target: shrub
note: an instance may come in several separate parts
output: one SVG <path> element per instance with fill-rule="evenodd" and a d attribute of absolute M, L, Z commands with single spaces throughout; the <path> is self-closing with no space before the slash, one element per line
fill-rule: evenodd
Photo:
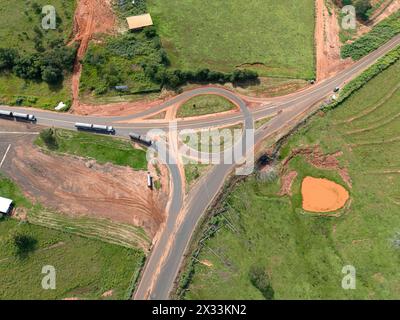
<path fill-rule="evenodd" d="M 56 149 L 58 146 L 55 131 L 53 128 L 47 128 L 49 129 L 45 129 L 40 133 L 40 137 L 47 147 L 52 150 Z"/>
<path fill-rule="evenodd" d="M 398 11 L 377 25 L 368 33 L 358 39 L 352 43 L 344 45 L 341 50 L 341 54 L 342 58 L 346 58 L 350 57 L 354 60 L 358 60 L 375 50 L 388 41 L 396 35 L 400 33 L 400 11 Z"/>
<path fill-rule="evenodd" d="M 273 300 L 274 298 L 274 291 L 271 285 L 268 273 L 267 272 L 264 268 L 258 266 L 254 266 L 250 268 L 249 275 L 250 280 L 253 286 L 257 288 L 263 295 L 266 300 Z"/>
<path fill-rule="evenodd" d="M 0 70 L 11 69 L 13 68 L 18 55 L 17 51 L 15 49 L 1 48 L 0 49 Z"/>
<path fill-rule="evenodd" d="M 30 253 L 36 250 L 37 244 L 37 240 L 34 238 L 32 236 L 18 233 L 16 233 L 12 236 L 12 240 L 15 251 L 16 256 L 21 259 L 25 259 Z"/>

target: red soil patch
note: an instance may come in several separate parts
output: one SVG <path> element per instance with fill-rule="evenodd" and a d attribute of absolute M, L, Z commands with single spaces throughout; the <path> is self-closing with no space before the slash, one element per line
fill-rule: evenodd
<path fill-rule="evenodd" d="M 349 174 L 347 169 L 341 167 L 338 158 L 344 154 L 341 152 L 337 152 L 333 154 L 329 154 L 325 155 L 322 151 L 319 146 L 295 149 L 291 153 L 283 162 L 283 168 L 285 169 L 290 161 L 295 157 L 299 155 L 304 156 L 307 162 L 319 169 L 328 170 L 336 170 L 344 181 L 345 181 L 349 188 L 353 187 L 352 186 L 352 182 Z"/>
<path fill-rule="evenodd" d="M 281 189 L 279 194 L 280 196 L 287 195 L 292 195 L 291 189 L 294 181 L 298 175 L 299 174 L 295 171 L 290 171 L 290 172 L 284 175 L 281 179 Z"/>
<path fill-rule="evenodd" d="M 125 102 L 110 104 L 95 105 L 91 105 L 80 103 L 78 107 L 74 108 L 74 113 L 80 115 L 106 116 L 123 116 L 130 115 L 144 111 L 161 104 L 164 100 L 159 99 L 152 101 L 147 101 L 147 100 L 136 102 Z"/>
<path fill-rule="evenodd" d="M 341 186 L 329 180 L 325 179 L 318 179 L 310 177 L 306 177 L 303 181 L 301 190 L 303 199 L 303 209 L 310 212 L 322 213 L 329 212 L 333 212 L 338 210 L 344 207 L 349 198 L 349 194 L 347 190 Z"/>
<path fill-rule="evenodd" d="M 142 227 L 150 237 L 154 236 L 165 219 L 165 209 L 168 198 L 168 184 L 164 182 L 162 190 L 150 191 L 147 187 L 147 171 L 136 171 L 128 167 L 115 166 L 110 164 L 100 165 L 95 162 L 75 157 L 54 155 L 41 152 L 38 147 L 32 147 L 32 137 L 26 137 L 15 142 L 11 150 L 9 159 L 2 168 L 21 188 L 24 194 L 33 201 L 45 204 L 49 208 L 73 216 L 88 216 L 96 218 L 106 218 L 114 221 Z M 162 175 L 166 175 L 163 179 L 168 179 L 166 169 L 162 168 Z"/>
<path fill-rule="evenodd" d="M 74 109 L 79 107 L 79 85 L 82 67 L 80 60 L 83 59 L 88 47 L 90 41 L 95 33 L 109 33 L 113 32 L 115 24 L 115 18 L 111 6 L 110 0 L 79 0 L 75 13 L 74 22 L 74 39 L 69 43 L 79 42 L 79 47 L 73 72 L 72 81 L 72 85 L 73 103 L 72 108 Z"/>
<path fill-rule="evenodd" d="M 317 20 L 315 33 L 317 57 L 317 80 L 320 81 L 328 78 L 336 74 L 347 67 L 352 64 L 351 59 L 342 60 L 340 54 L 341 43 L 339 38 L 340 28 L 335 8 L 332 8 L 331 15 L 325 5 L 325 0 L 316 0 L 316 14 Z"/>

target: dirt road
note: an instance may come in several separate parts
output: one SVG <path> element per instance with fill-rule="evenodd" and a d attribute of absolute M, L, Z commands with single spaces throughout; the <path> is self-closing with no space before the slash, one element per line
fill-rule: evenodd
<path fill-rule="evenodd" d="M 95 33 L 113 33 L 115 26 L 115 18 L 111 6 L 111 0 L 79 0 L 75 13 L 74 20 L 74 38 L 70 43 L 70 44 L 78 42 L 79 46 L 72 76 L 72 91 L 73 97 L 72 110 L 79 107 L 79 86 L 82 67 L 81 62 L 88 48 L 89 43 Z"/>
<path fill-rule="evenodd" d="M 327 8 L 324 0 L 316 0 L 316 16 L 317 16 L 315 36 L 317 57 L 317 80 L 320 81 L 335 75 L 339 72 L 352 64 L 351 60 L 342 60 L 340 54 L 340 49 L 341 45 L 339 36 L 340 30 L 337 15 L 334 9 L 332 9 L 330 14 Z"/>

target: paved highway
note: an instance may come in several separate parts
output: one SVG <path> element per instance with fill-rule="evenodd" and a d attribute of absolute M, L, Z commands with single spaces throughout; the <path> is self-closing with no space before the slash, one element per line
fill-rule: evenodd
<path fill-rule="evenodd" d="M 162 250 L 167 258 L 156 262 L 157 266 L 149 263 L 144 271 L 144 275 L 153 274 L 152 283 L 148 282 L 146 278 L 142 278 L 135 295 L 135 299 L 156 299 L 161 300 L 169 298 L 175 280 L 194 231 L 201 218 L 222 187 L 224 182 L 235 166 L 221 164 L 214 167 L 204 179 L 197 186 L 191 193 L 183 213 L 184 218 L 171 234 L 168 241 L 156 244 L 155 250 Z M 400 35 L 375 52 L 371 54 L 335 77 L 316 86 L 311 90 L 302 92 L 287 99 L 281 99 L 278 109 L 284 111 L 269 122 L 267 126 L 257 131 L 255 139 L 256 144 L 284 128 L 289 124 L 295 125 L 299 116 L 312 110 L 313 106 L 327 97 L 335 87 L 342 85 L 364 70 L 382 56 L 395 47 L 400 44 Z"/>
<path fill-rule="evenodd" d="M 253 121 L 267 116 L 276 115 L 271 121 L 256 132 L 255 139 L 256 144 L 275 133 L 284 131 L 289 125 L 295 125 L 301 115 L 305 115 L 312 111 L 314 106 L 332 94 L 333 88 L 340 86 L 352 79 L 386 53 L 400 44 L 400 35 L 377 50 L 334 77 L 303 91 L 283 97 L 265 100 L 265 104 L 254 110 L 249 111 L 244 100 L 231 92 L 220 88 L 208 87 L 188 91 L 152 109 L 134 115 L 119 117 L 90 117 L 36 110 L 28 108 L 0 106 L 0 109 L 23 111 L 36 114 L 38 124 L 63 128 L 74 129 L 74 122 L 85 122 L 112 125 L 116 128 L 117 135 L 127 137 L 129 132 L 144 133 L 152 129 L 163 129 L 168 130 L 168 123 L 164 121 L 155 122 L 141 121 L 142 117 L 167 108 L 172 105 L 199 94 L 219 94 L 233 101 L 240 106 L 240 113 L 221 116 L 205 120 L 201 118 L 192 120 L 178 120 L 178 129 L 193 128 L 193 129 L 214 126 L 226 126 L 240 121 L 244 122 L 246 128 L 253 128 Z M 162 234 L 156 242 L 148 259 L 134 297 L 136 299 L 168 299 L 181 264 L 193 233 L 200 219 L 221 188 L 228 175 L 234 170 L 235 165 L 222 165 L 215 165 L 190 194 L 185 205 L 183 205 L 182 180 L 178 165 L 169 165 L 172 184 L 171 196 L 167 219 Z M 170 157 L 177 157 L 174 153 Z"/>

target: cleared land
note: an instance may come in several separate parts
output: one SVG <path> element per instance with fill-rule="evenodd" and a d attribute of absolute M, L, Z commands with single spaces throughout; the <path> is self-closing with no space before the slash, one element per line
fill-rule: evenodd
<path fill-rule="evenodd" d="M 299 154 L 292 158 L 285 169 L 299 173 L 291 187 L 292 195 L 280 196 L 281 182 L 277 179 L 270 183 L 259 181 L 254 176 L 239 184 L 228 196 L 225 206 L 227 211 L 211 222 L 222 228 L 213 237 L 205 242 L 198 259 L 204 263 L 195 263 L 195 273 L 186 295 L 187 299 L 225 299 L 229 298 L 262 299 L 264 290 L 252 278 L 254 269 L 261 269 L 264 281 L 274 289 L 274 299 L 399 299 L 399 266 L 400 252 L 395 240 L 399 239 L 400 219 L 399 212 L 400 177 L 399 144 L 400 120 L 398 107 L 400 102 L 400 61 L 370 81 L 370 82 L 336 109 L 316 117 L 289 139 L 281 151 L 281 159 L 287 159 L 296 149 L 319 145 L 325 155 L 336 154 L 340 167 L 347 169 L 352 187 L 349 191 L 352 203 L 340 216 L 332 217 L 315 216 L 304 214 L 300 189 L 303 178 L 309 176 L 328 179 L 348 188 L 343 173 L 325 163 L 311 163 L 305 155 Z M 341 283 L 343 278 L 342 267 L 351 264 L 357 269 L 357 290 L 342 290 Z"/>
<path fill-rule="evenodd" d="M 41 13 L 42 7 L 49 4 L 47 0 L 24 1 L 14 1 L 0 0 L 0 14 L 2 18 L 0 22 L 0 47 L 5 48 L 14 48 L 21 52 L 31 53 L 36 52 L 35 45 L 42 43 L 44 49 L 47 49 L 52 41 L 59 39 L 67 41 L 71 35 L 72 31 L 72 24 L 75 5 L 75 1 L 69 1 L 55 0 L 50 3 L 56 8 L 57 18 L 57 28 L 54 30 L 42 30 L 41 25 L 42 15 Z M 71 100 L 70 80 L 68 76 L 60 86 L 50 86 L 44 82 L 28 81 L 17 77 L 13 75 L 0 74 L 0 103 L 13 105 L 18 104 L 43 107 L 48 109 L 53 108 L 61 101 L 67 102 Z"/>
<path fill-rule="evenodd" d="M 111 231 L 119 228 L 119 224 L 129 224 L 128 228 L 121 228 L 120 236 L 132 231 L 132 237 L 143 247 L 147 247 L 148 241 L 157 231 L 164 218 L 164 213 L 163 209 L 167 200 L 168 187 L 151 192 L 147 187 L 147 172 L 136 170 L 126 165 L 137 163 L 132 160 L 130 153 L 136 151 L 128 144 L 130 152 L 119 154 L 120 149 L 129 149 L 127 147 L 121 148 L 120 141 L 107 137 L 93 136 L 84 140 L 78 139 L 86 136 L 79 133 L 75 142 L 73 132 L 67 132 L 64 136 L 66 140 L 65 144 L 61 141 L 59 145 L 63 147 L 65 153 L 80 154 L 80 157 L 62 154 L 56 151 L 38 148 L 33 145 L 34 136 L 28 135 L 5 135 L 1 142 L 5 146 L 11 143 L 11 148 L 2 168 L 2 172 L 15 181 L 25 194 L 33 202 L 45 203 L 50 212 L 50 216 L 35 218 L 41 222 L 48 222 L 48 226 L 66 225 L 78 229 L 83 229 L 91 233 L 93 228 L 101 228 L 105 226 Z M 3 120 L 0 120 L 3 129 L 8 131 L 39 131 L 40 127 Z M 52 214 L 55 210 L 73 218 L 83 218 L 74 224 L 70 221 L 63 221 Z M 90 219 L 101 219 L 98 223 L 90 225 Z M 167 179 L 167 173 L 161 169 L 162 179 Z M 111 164 L 120 160 L 124 166 Z M 121 237 L 116 237 L 117 241 L 126 241 Z M 110 224 L 105 223 L 102 219 L 111 220 Z M 81 158 L 85 155 L 93 158 Z M 102 236 L 111 236 L 105 232 Z M 96 159 L 103 164 L 98 163 Z"/>
<path fill-rule="evenodd" d="M 256 71 L 263 76 L 275 76 L 310 79 L 315 76 L 314 45 L 314 0 L 284 0 L 280 1 L 266 0 L 255 0 L 248 2 L 233 0 L 228 3 L 221 1 L 204 2 L 199 0 L 173 0 L 169 1 L 157 0 L 147 0 L 148 7 L 173 67 L 188 70 L 203 68 L 220 71 L 228 72 L 237 67 L 245 67 Z"/>
<path fill-rule="evenodd" d="M 223 97 L 215 95 L 201 95 L 190 99 L 183 104 L 179 109 L 177 113 L 178 118 L 192 117 L 205 115 L 219 113 L 232 110 L 237 107 L 230 101 Z"/>
<path fill-rule="evenodd" d="M 144 256 L 143 252 L 93 240 L 54 230 L 11 219 L 0 219 L 0 270 L 2 277 L 0 284 L 0 298 L 5 299 L 61 299 L 68 298 L 91 299 L 126 299 L 131 291 L 131 287 L 141 267 Z M 15 200 L 17 211 L 27 213 L 38 208 L 34 208 L 17 187 L 11 181 L 0 175 L 0 196 L 8 197 Z M 41 283 L 43 278 L 42 269 L 44 265 L 53 265 L 56 270 L 56 290 L 42 290 Z"/>

